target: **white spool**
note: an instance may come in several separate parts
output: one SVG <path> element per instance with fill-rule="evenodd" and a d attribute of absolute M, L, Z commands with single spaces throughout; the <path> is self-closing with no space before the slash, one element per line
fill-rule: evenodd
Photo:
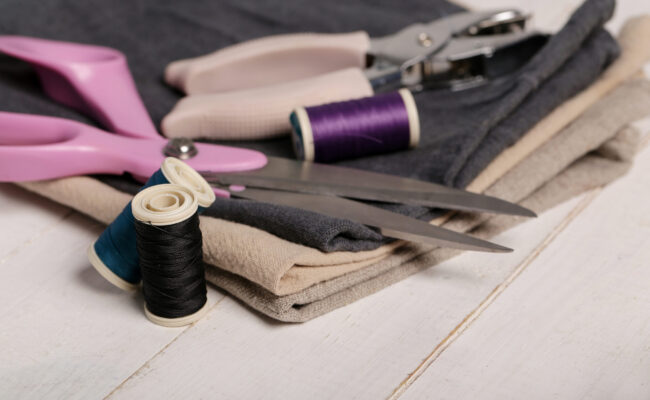
<path fill-rule="evenodd" d="M 134 198 L 131 205 L 134 218 L 141 222 L 159 226 L 171 225 L 184 221 L 196 213 L 198 209 L 198 197 L 192 189 L 176 184 L 162 184 L 147 188 L 138 193 Z"/>
<path fill-rule="evenodd" d="M 208 182 L 194 169 L 179 159 L 172 157 L 167 157 L 163 162 L 160 169 L 169 183 L 176 184 L 186 187 L 194 191 L 197 197 L 199 206 L 206 208 L 210 206 L 215 201 L 215 194 Z"/>

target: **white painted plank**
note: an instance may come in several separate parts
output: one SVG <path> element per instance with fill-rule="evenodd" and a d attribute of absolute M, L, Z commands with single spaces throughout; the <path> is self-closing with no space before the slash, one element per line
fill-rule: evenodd
<path fill-rule="evenodd" d="M 612 32 L 617 33 L 624 24 L 627 19 L 634 16 L 644 14 L 650 14 L 650 1 L 644 0 L 617 0 L 615 12 L 613 17 L 607 24 L 608 29 Z"/>
<path fill-rule="evenodd" d="M 456 2 L 473 9 L 498 9 L 514 7 L 518 8 L 527 13 L 531 14 L 531 26 L 539 29 L 548 30 L 552 32 L 560 29 L 572 13 L 584 0 L 543 1 L 529 0 L 461 0 Z M 609 30 L 615 34 L 619 31 L 627 19 L 633 16 L 643 14 L 650 14 L 650 1 L 644 0 L 617 0 L 614 16 L 606 25 Z"/>
<path fill-rule="evenodd" d="M 584 0 L 570 0 L 556 1 L 551 6 L 550 2 L 530 0 L 460 0 L 456 2 L 468 8 L 475 10 L 490 10 L 497 9 L 516 8 L 527 14 L 531 17 L 528 23 L 528 27 L 554 32 L 560 29 L 573 12 Z M 621 0 L 625 2 L 630 0 Z"/>
<path fill-rule="evenodd" d="M 194 327 L 189 329 L 161 354 L 151 361 L 113 394 L 110 398 L 150 398 L 162 394 L 169 399 L 196 398 L 263 398 L 267 399 L 306 398 L 365 398 L 374 399 L 388 396 L 405 375 L 474 308 L 555 228 L 576 205 L 578 200 L 574 200 L 526 224 L 501 235 L 495 241 L 509 244 L 518 250 L 511 254 L 465 254 L 346 307 L 304 324 L 290 325 L 275 323 L 255 314 L 230 298 L 225 299 Z"/>
<path fill-rule="evenodd" d="M 67 208 L 8 183 L 0 183 L 0 265 L 2 265 L 19 246 L 28 246 L 31 240 L 45 231 L 54 227 L 71 211 Z"/>
<path fill-rule="evenodd" d="M 493 399 L 646 399 L 650 398 L 650 213 L 650 148 L 640 154 L 630 175 L 605 188 L 603 192 L 521 275 L 429 368 L 406 392 L 405 399 L 431 398 L 446 399 L 472 398 Z"/>
<path fill-rule="evenodd" d="M 58 225 L 35 238 L 29 247 L 20 246 L 0 267 L 0 399 L 41 399 L 45 398 L 82 399 L 102 398 L 184 330 L 158 327 L 144 318 L 141 296 L 123 292 L 111 286 L 91 268 L 86 258 L 86 247 L 101 231 L 101 226 L 76 213 Z M 211 302 L 220 295 L 211 289 L 210 296 Z M 33 212 L 38 213 L 38 209 L 32 206 Z"/>

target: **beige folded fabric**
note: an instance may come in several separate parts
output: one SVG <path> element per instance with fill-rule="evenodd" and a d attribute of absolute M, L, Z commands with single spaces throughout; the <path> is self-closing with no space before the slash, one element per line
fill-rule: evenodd
<path fill-rule="evenodd" d="M 612 140 L 613 133 L 628 122 L 645 116 L 650 110 L 650 83 L 641 78 L 622 85 L 506 174 L 485 192 L 514 201 L 525 199 L 520 203 L 539 212 L 587 189 L 607 183 L 624 173 L 635 148 L 637 135 L 630 129 L 624 130 Z M 209 267 L 206 272 L 209 281 L 224 289 L 259 311 L 278 320 L 296 322 L 308 320 L 372 293 L 415 272 L 456 255 L 459 251 L 409 244 L 396 249 L 391 255 L 364 268 L 357 268 L 348 273 L 322 281 L 294 294 L 278 296 L 240 276 L 215 267 Z M 119 192 L 91 178 L 79 177 L 48 182 L 30 183 L 28 187 L 106 222 L 111 221 L 129 199 L 128 195 Z M 522 220 L 516 217 L 496 216 L 485 221 L 486 217 L 459 213 L 446 223 L 446 227 L 461 231 L 469 231 L 477 236 L 486 238 L 504 230 Z M 232 240 L 234 248 L 239 248 L 242 243 L 234 242 L 239 236 L 229 237 L 228 231 L 207 231 L 201 221 L 206 240 L 206 255 L 214 256 L 218 252 L 212 248 L 216 236 Z M 233 225 L 235 229 L 250 229 L 267 238 L 273 235 L 224 221 L 222 227 Z M 223 240 L 218 243 L 228 249 L 228 242 Z M 596 148 L 592 155 L 583 156 Z M 295 267 L 307 270 L 311 267 Z"/>
<path fill-rule="evenodd" d="M 207 262 L 244 277 L 277 295 L 296 293 L 317 283 L 361 269 L 386 257 L 403 243 L 398 242 L 370 251 L 354 253 L 348 252 L 323 253 L 317 250 L 283 240 L 266 232 L 247 226 L 213 218 L 202 217 L 201 224 L 205 239 L 204 251 Z M 630 21 L 622 31 L 620 40 L 623 51 L 621 56 L 596 83 L 565 104 L 571 109 L 566 112 L 556 111 L 543 120 L 513 147 L 505 152 L 491 163 L 485 173 L 481 175 L 470 185 L 476 189 L 486 187 L 549 138 L 623 79 L 635 73 L 650 57 L 646 47 L 638 45 L 639 41 L 645 45 L 644 35 L 650 31 L 650 16 Z M 106 223 L 110 223 L 129 200 L 129 196 L 89 177 L 73 177 L 54 181 L 23 183 L 24 187 L 63 203 Z M 458 225 L 451 223 L 450 227 L 455 230 Z M 473 217 L 475 225 L 481 218 Z M 466 218 L 456 218 L 456 224 Z"/>

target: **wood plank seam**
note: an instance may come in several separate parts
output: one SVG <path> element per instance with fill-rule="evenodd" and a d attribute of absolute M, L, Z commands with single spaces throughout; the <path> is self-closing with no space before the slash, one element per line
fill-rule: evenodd
<path fill-rule="evenodd" d="M 495 287 L 493 291 L 471 312 L 448 334 L 416 368 L 404 379 L 387 399 L 392 400 L 398 399 L 426 370 L 444 351 L 470 327 L 473 322 L 477 320 L 480 316 L 500 295 L 538 256 L 558 235 L 568 227 L 573 220 L 583 212 L 602 191 L 602 187 L 589 191 L 585 196 L 558 226 L 532 251 L 502 283 Z"/>
<path fill-rule="evenodd" d="M 142 371 L 147 368 L 152 361 L 160 355 L 166 350 L 174 343 L 184 334 L 194 327 L 198 323 L 202 320 L 198 320 L 188 326 L 184 329 L 168 343 L 164 346 L 144 363 L 136 370 L 125 379 L 102 399 L 106 400 L 110 398 L 118 391 L 132 378 L 138 375 Z M 214 305 L 211 306 L 203 319 L 207 318 L 212 312 L 228 295 L 223 294 L 222 297 L 217 300 Z"/>
<path fill-rule="evenodd" d="M 27 239 L 7 253 L 4 257 L 0 259 L 0 266 L 8 261 L 14 256 L 18 254 L 21 250 L 27 247 L 41 237 L 49 232 L 69 218 L 75 214 L 75 210 L 70 209 L 53 223 L 44 227 L 35 234 Z"/>

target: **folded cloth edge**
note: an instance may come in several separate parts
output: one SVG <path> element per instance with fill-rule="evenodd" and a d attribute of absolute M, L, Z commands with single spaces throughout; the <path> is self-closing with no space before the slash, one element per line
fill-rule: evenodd
<path fill-rule="evenodd" d="M 350 272 L 343 266 L 355 263 L 361 269 L 364 260 L 375 259 L 393 250 L 397 243 L 367 252 L 352 253 L 346 252 L 325 253 L 299 245 L 292 246 L 293 252 L 284 251 L 281 255 L 275 254 L 275 257 L 265 257 L 266 267 L 275 263 L 276 267 L 281 273 L 271 273 L 265 268 L 251 268 L 252 255 L 245 252 L 243 257 L 221 257 L 211 256 L 219 249 L 206 248 L 207 261 L 239 273 L 277 294 L 286 294 L 299 291 L 306 287 L 295 286 L 283 287 L 281 279 L 290 269 L 296 266 L 321 265 L 338 265 L 342 273 Z M 564 123 L 581 112 L 612 88 L 626 76 L 632 74 L 648 57 L 646 48 L 638 45 L 641 41 L 639 35 L 650 30 L 650 17 L 642 17 L 630 21 L 621 32 L 620 39 L 624 54 L 604 74 L 602 78 L 577 96 L 584 101 L 577 101 L 568 116 L 564 113 Z M 107 223 L 112 220 L 111 213 L 115 214 L 129 201 L 129 196 L 116 191 L 123 196 L 118 207 L 105 204 L 101 207 L 92 207 L 92 204 L 73 206 L 101 221 Z M 504 163 L 500 155 L 491 165 L 501 163 L 503 171 L 506 164 L 512 165 L 512 161 Z M 36 187 L 40 183 L 24 183 L 23 186 L 38 191 Z M 210 225 L 217 220 L 213 219 L 209 222 L 201 224 L 203 228 L 210 230 Z M 254 237 L 255 228 L 248 228 L 247 236 Z M 234 224 L 219 219 L 220 224 Z M 549 134 L 541 140 L 537 139 L 538 143 L 548 139 Z M 641 54 L 639 47 L 644 48 L 646 54 Z M 234 244 L 226 241 L 221 247 Z M 608 84 L 600 82 L 606 79 L 612 81 Z M 480 177 L 476 180 L 484 179 L 483 186 L 489 180 Z M 61 185 L 71 187 L 70 182 Z M 78 180 L 85 178 L 65 178 Z M 546 118 L 539 123 L 545 124 Z M 81 203 L 85 199 L 76 199 Z M 103 208 L 99 213 L 96 208 Z M 269 235 L 263 231 L 262 236 Z M 534 128 L 532 132 L 539 132 Z M 96 183 L 94 188 L 99 189 Z"/>

